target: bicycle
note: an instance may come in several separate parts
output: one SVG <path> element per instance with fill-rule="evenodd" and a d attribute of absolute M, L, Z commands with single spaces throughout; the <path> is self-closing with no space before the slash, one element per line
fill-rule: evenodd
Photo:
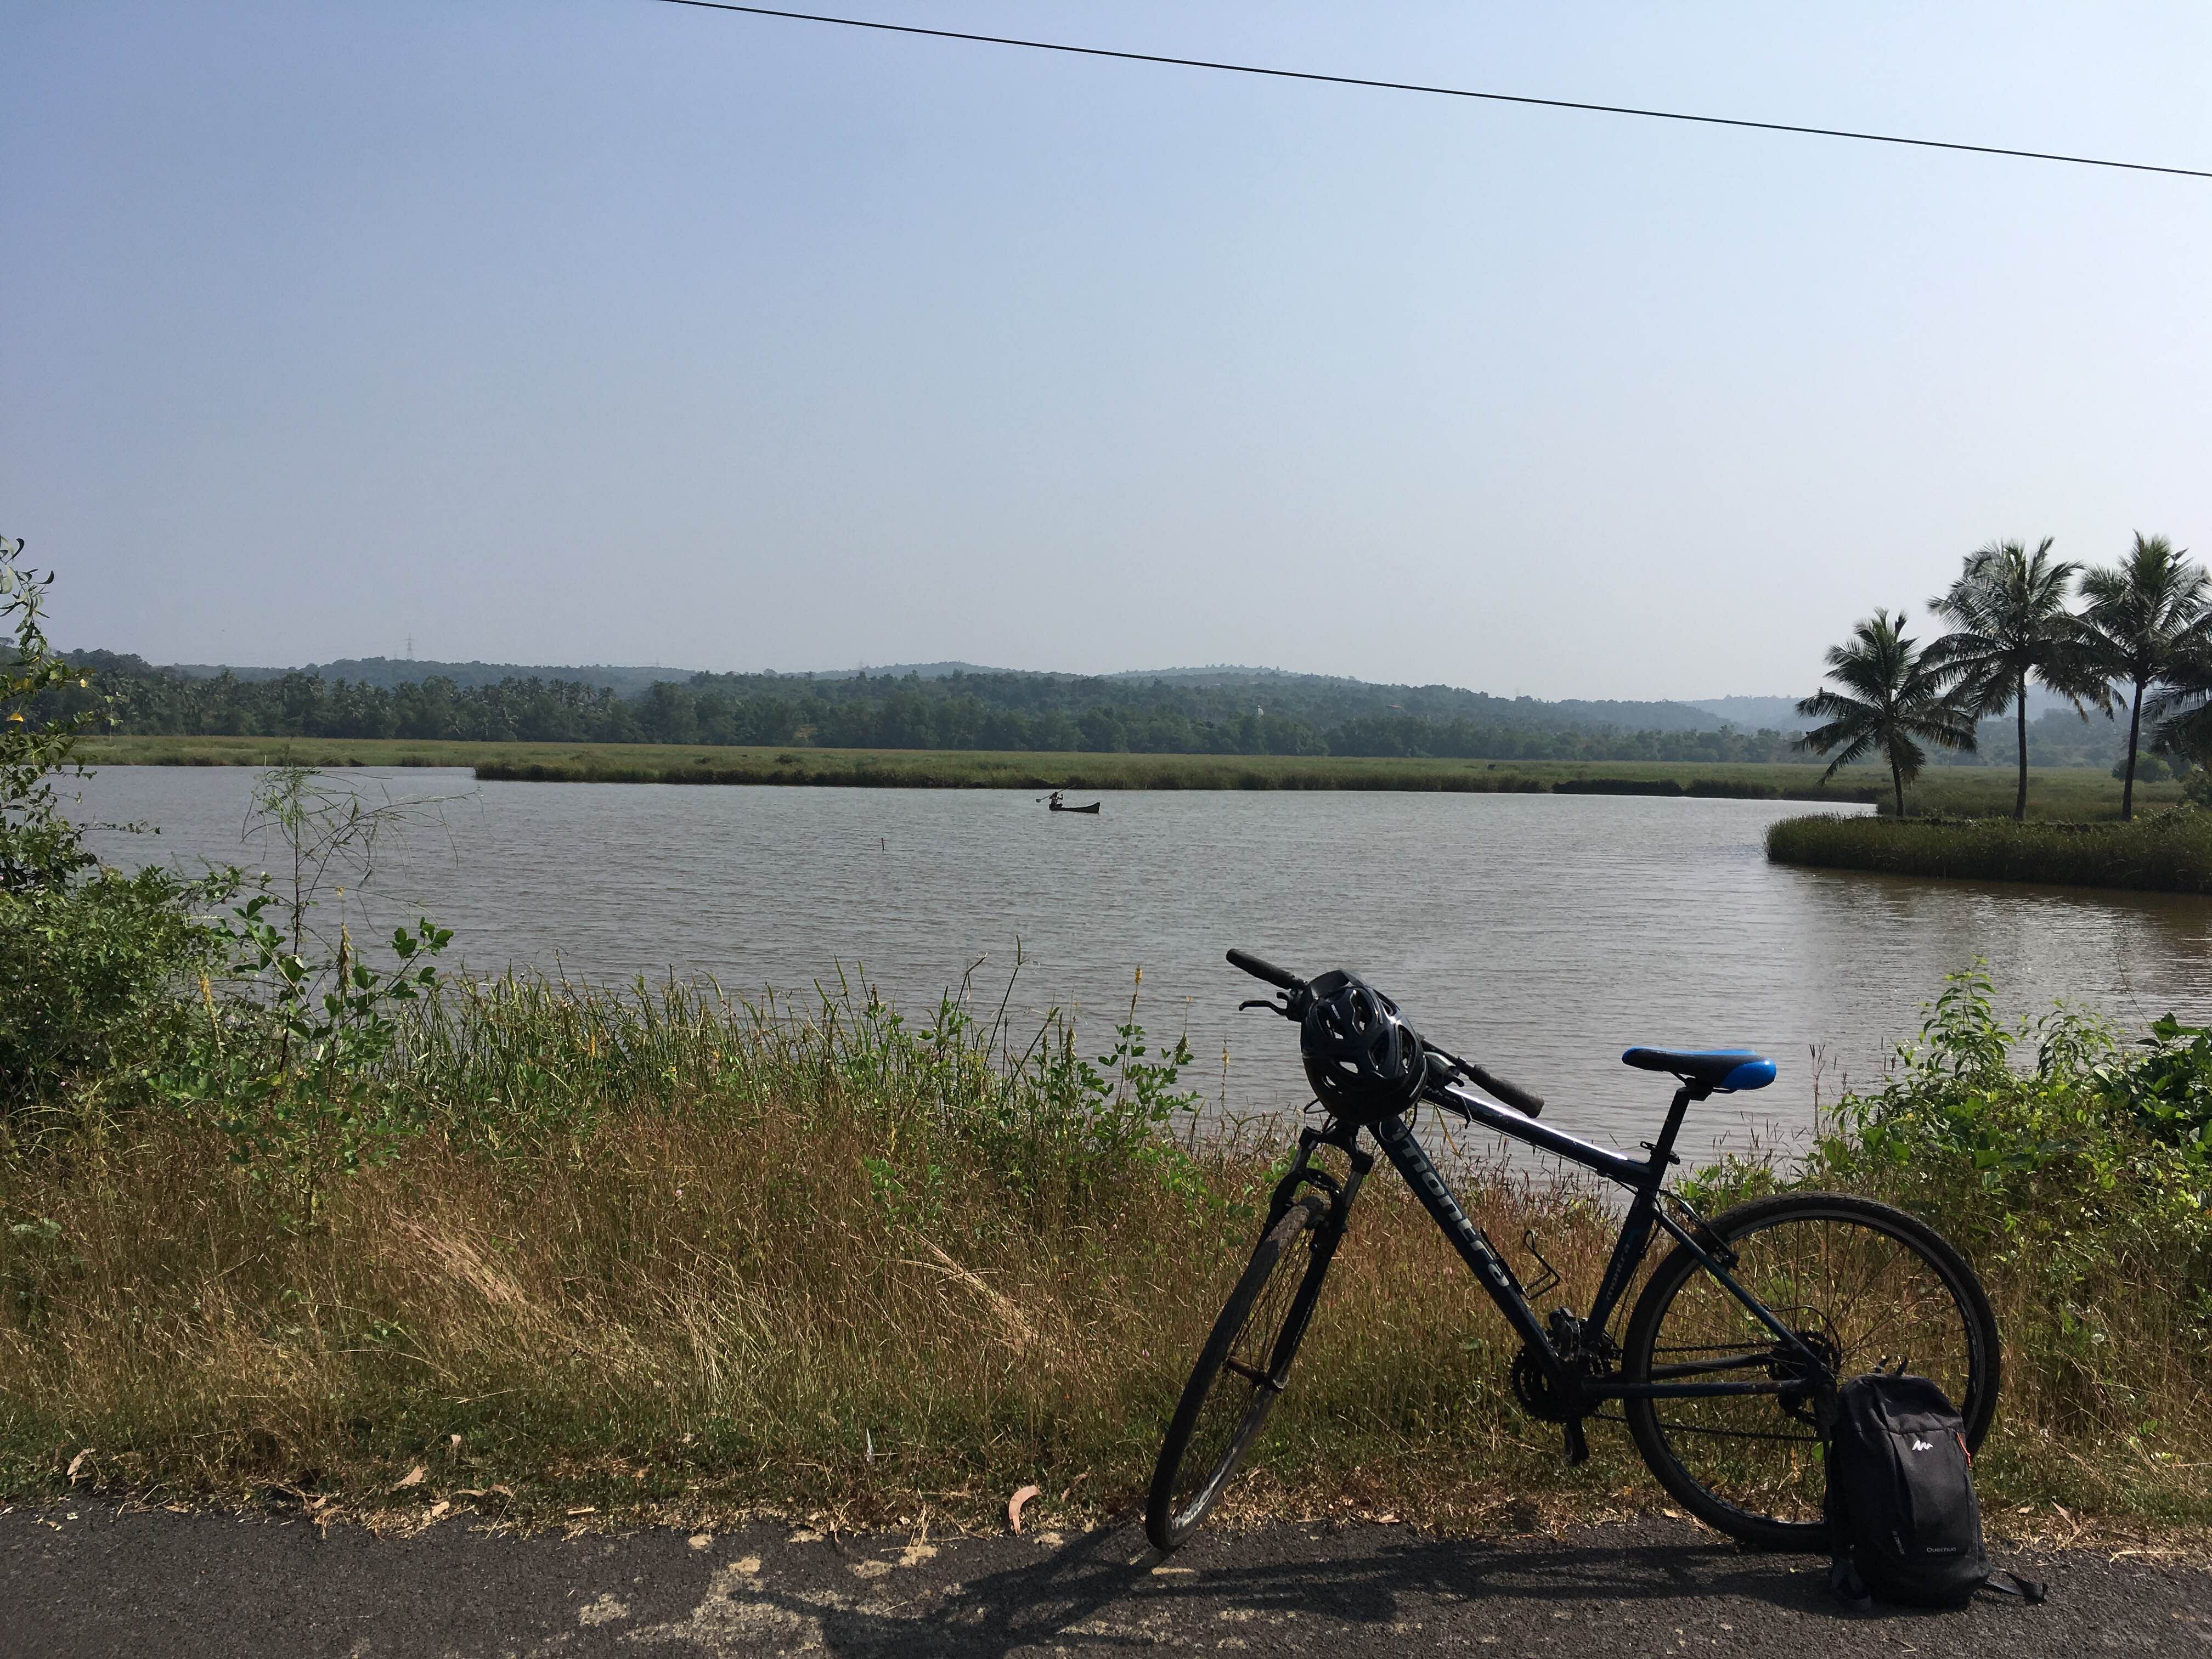
<path fill-rule="evenodd" d="M 1817 1551 L 1826 1545 L 1821 1453 L 1837 1386 L 1847 1375 L 1907 1362 L 1957 1401 L 1971 1450 L 1978 1448 L 1994 1416 L 2000 1380 L 1998 1334 L 1985 1291 L 1961 1255 L 1930 1227 L 1893 1207 L 1855 1196 L 1798 1191 L 1744 1202 L 1706 1220 L 1663 1184 L 1688 1107 L 1716 1093 L 1764 1088 L 1776 1075 L 1772 1062 L 1748 1050 L 1628 1049 L 1628 1066 L 1674 1075 L 1678 1085 L 1659 1135 L 1638 1159 L 1539 1122 L 1544 1099 L 1420 1038 L 1387 998 L 1340 969 L 1308 981 L 1239 950 L 1227 960 L 1283 994 L 1241 1005 L 1271 1010 L 1301 1024 L 1301 1049 L 1326 1119 L 1303 1130 L 1293 1164 L 1274 1188 L 1259 1243 L 1203 1346 L 1164 1442 L 1147 1500 L 1146 1534 L 1163 1553 L 1181 1546 L 1211 1513 L 1279 1401 L 1373 1155 L 1359 1143 L 1368 1134 L 1401 1175 L 1521 1340 L 1510 1391 L 1529 1416 L 1561 1425 L 1571 1466 L 1589 1456 L 1583 1422 L 1616 1403 L 1640 1455 L 1661 1486 L 1698 1520 L 1755 1548 Z M 1492 1240 L 1464 1212 L 1407 1120 L 1421 1103 L 1556 1156 L 1628 1189 L 1632 1199 L 1588 1314 L 1562 1305 L 1540 1319 L 1533 1304 L 1560 1281 L 1525 1237 L 1543 1275 L 1526 1288 Z M 1645 1280 L 1619 1341 L 1609 1327 L 1659 1233 L 1674 1244 Z M 1341 1176 L 1314 1161 L 1324 1147 L 1343 1155 Z"/>

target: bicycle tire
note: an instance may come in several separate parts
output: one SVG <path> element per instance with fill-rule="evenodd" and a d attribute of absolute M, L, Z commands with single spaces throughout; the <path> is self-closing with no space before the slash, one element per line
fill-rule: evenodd
<path fill-rule="evenodd" d="M 1709 1229 L 1738 1255 L 1734 1276 L 1773 1311 L 1830 1346 L 1839 1378 L 1896 1361 L 1940 1382 L 1959 1408 L 1970 1449 L 1978 1447 L 1994 1416 L 2001 1380 L 1999 1336 L 1986 1295 L 1968 1262 L 1938 1232 L 1900 1210 L 1867 1199 L 1826 1194 L 1790 1194 L 1751 1201 L 1715 1217 Z M 1662 1487 L 1701 1522 L 1753 1547 L 1819 1552 L 1826 1547 L 1824 1460 L 1809 1395 L 1624 1401 L 1626 1418 L 1640 1455 Z M 1755 1364 L 1762 1341 L 1771 1353 L 1779 1346 L 1679 1243 L 1650 1276 L 1632 1311 L 1624 1353 L 1624 1380 L 1650 1382 L 1659 1355 L 1739 1353 L 1738 1364 Z M 1862 1268 L 1867 1276 L 1895 1268 L 1900 1281 L 1869 1301 L 1870 1282 L 1847 1294 L 1843 1285 Z"/>
<path fill-rule="evenodd" d="M 1160 1451 L 1148 1496 L 1145 1528 L 1151 1541 L 1163 1554 L 1179 1547 L 1205 1521 L 1273 1411 L 1308 1324 L 1334 1249 L 1328 1231 L 1329 1200 L 1310 1192 L 1293 1202 L 1263 1237 L 1212 1327 L 1179 1401 Z"/>

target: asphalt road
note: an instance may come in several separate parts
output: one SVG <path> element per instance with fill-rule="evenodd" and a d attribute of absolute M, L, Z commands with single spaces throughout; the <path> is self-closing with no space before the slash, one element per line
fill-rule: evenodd
<path fill-rule="evenodd" d="M 0 1652 L 9 1656 L 973 1656 L 1108 1654 L 1153 1646 L 1240 1653 L 1554 1655 L 1571 1659 L 1686 1653 L 1822 1659 L 1832 1655 L 2212 1655 L 2212 1572 L 2076 1552 L 2014 1560 L 2053 1585 L 2043 1607 L 1985 1601 L 1960 1613 L 1846 1613 L 1826 1596 L 1818 1561 L 1743 1554 L 1692 1526 L 1659 1520 L 1583 1529 L 1555 1540 L 1435 1540 L 1400 1527 L 1279 1528 L 1205 1535 L 1163 1565 L 1127 1527 L 1075 1537 L 835 1538 L 760 1525 L 726 1534 L 518 1538 L 488 1534 L 453 1521 L 402 1540 L 292 1520 L 105 1510 L 87 1503 L 74 1509 L 0 1511 Z"/>

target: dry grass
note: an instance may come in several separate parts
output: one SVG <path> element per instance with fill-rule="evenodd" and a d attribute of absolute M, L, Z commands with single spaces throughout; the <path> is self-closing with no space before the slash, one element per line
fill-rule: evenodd
<path fill-rule="evenodd" d="M 878 1203 L 861 1158 L 884 1150 L 862 1114 L 768 1107 L 741 1115 L 696 1101 L 610 1124 L 580 1156 L 503 1159 L 433 1139 L 335 1188 L 313 1229 L 283 1226 L 253 1177 L 206 1133 L 161 1133 L 39 1177 L 15 1170 L 3 1195 L 9 1216 L 37 1215 L 58 1229 L 37 1264 L 19 1237 L 8 1275 L 18 1296 L 0 1334 L 9 1488 L 29 1489 L 90 1446 L 80 1474 L 121 1486 L 238 1500 L 279 1486 L 372 1501 L 425 1464 L 408 1502 L 473 1498 L 542 1520 L 580 1505 L 673 1504 L 693 1519 L 763 1504 L 866 1522 L 935 1509 L 953 1521 L 988 1520 L 1015 1486 L 1034 1480 L 1085 1511 L 1124 1504 L 1140 1488 L 1188 1363 L 1248 1247 L 1266 1166 L 1231 1154 L 1207 1161 L 1214 1197 L 1194 1200 L 1155 1181 L 1120 1182 L 1079 1213 L 1024 1215 L 971 1167 L 945 1170 L 952 1200 L 926 1222 Z M 1501 1408 L 1504 1328 L 1415 1206 L 1381 1185 L 1362 1206 L 1295 1391 L 1261 1462 L 1260 1482 L 1305 1505 L 1344 1497 L 1449 1521 L 1559 1485 L 1553 1434 Z M 1515 1187 L 1489 1195 L 1502 1223 L 1543 1226 L 1579 1261 L 1597 1247 L 1594 1217 L 1547 1194 Z M 1622 1486 L 1629 1464 L 1618 1455 L 1578 1485 Z"/>
<path fill-rule="evenodd" d="M 28 1496 L 76 1481 L 149 1497 L 244 1503 L 289 1493 L 319 1512 L 426 1518 L 447 1504 L 529 1524 L 651 1517 L 702 1525 L 763 1508 L 853 1526 L 933 1517 L 941 1526 L 1001 1525 L 1007 1493 L 1030 1482 L 1045 1490 L 1038 1524 L 1079 1522 L 1137 1498 L 1188 1362 L 1248 1250 L 1289 1125 L 1249 1126 L 1242 1139 L 1091 1139 L 1051 1106 L 1040 1066 L 1025 1097 L 921 1030 L 853 1022 L 753 1023 L 702 998 L 629 1000 L 515 986 L 480 990 L 421 1033 L 401 1064 L 430 1120 L 382 1164 L 325 1182 L 310 1224 L 279 1182 L 212 1127 L 155 1113 L 0 1165 L 0 1490 Z M 1443 1528 L 1515 1525 L 1654 1507 L 1660 1500 L 1618 1427 L 1595 1424 L 1591 1463 L 1565 1470 L 1556 1431 L 1523 1418 L 1507 1399 L 1508 1330 L 1402 1186 L 1384 1170 L 1366 1188 L 1292 1388 L 1228 1515 L 1389 1514 Z M 2209 1514 L 2201 1447 L 2212 1443 L 2199 1352 L 2169 1328 L 2163 1352 L 2134 1352 L 2118 1415 L 2028 1351 L 2008 1356 L 2014 1386 L 1983 1468 L 1993 1506 L 2049 1506 L 2185 1532 Z M 1468 1206 L 1517 1260 L 1524 1226 L 1568 1277 L 1560 1298 L 1587 1305 L 1611 1227 L 1587 1193 L 1462 1168 Z M 2182 1316 L 2172 1291 L 2148 1282 L 2112 1329 L 2137 1345 Z M 1994 1279 L 2007 1331 L 2035 1329 L 2036 1280 Z"/>

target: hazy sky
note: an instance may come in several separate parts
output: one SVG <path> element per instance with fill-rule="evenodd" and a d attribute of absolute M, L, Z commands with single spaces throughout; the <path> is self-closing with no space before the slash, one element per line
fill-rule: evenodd
<path fill-rule="evenodd" d="M 1920 604 L 1986 538 L 2052 534 L 2069 556 L 2109 558 L 2139 526 L 2212 553 L 2212 183 L 1255 80 L 738 17 L 634 0 L 0 1 L 0 526 L 60 570 L 56 637 L 174 659 L 281 663 L 381 653 L 509 660 L 799 668 L 946 658 L 1083 671 L 1232 661 L 1544 696 L 1656 696 L 1804 690 L 1823 647 L 1875 604 Z M 993 0 L 848 0 L 861 15 L 1152 51 L 2212 167 L 2212 7 L 2172 4 L 993 3 Z"/>

